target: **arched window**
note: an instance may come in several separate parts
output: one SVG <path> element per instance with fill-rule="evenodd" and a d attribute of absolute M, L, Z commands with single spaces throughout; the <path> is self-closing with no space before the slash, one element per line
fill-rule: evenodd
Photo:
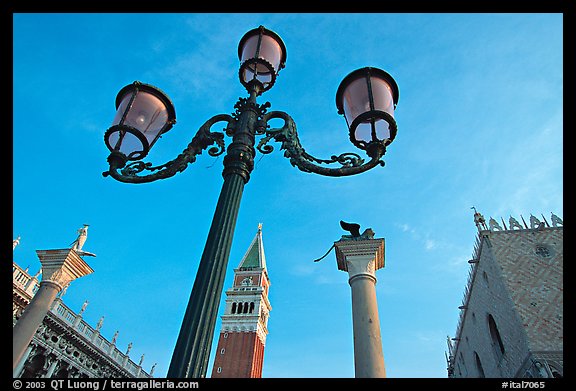
<path fill-rule="evenodd" d="M 468 374 L 468 372 L 465 361 L 464 362 L 464 357 L 462 352 L 460 352 L 460 361 L 462 365 L 463 369 L 463 375 L 465 378 Z"/>
<path fill-rule="evenodd" d="M 245 315 L 248 311 L 248 304 L 246 301 L 244 304 L 243 312 Z"/>
<path fill-rule="evenodd" d="M 547 363 L 550 371 L 553 378 L 562 378 L 563 376 L 562 366 L 558 365 L 557 363 L 548 361 Z"/>
<path fill-rule="evenodd" d="M 490 332 L 492 346 L 496 356 L 499 361 L 505 352 L 504 346 L 501 337 L 494 319 L 490 313 L 488 316 L 489 333 Z"/>
<path fill-rule="evenodd" d="M 478 373 L 478 377 L 483 378 L 485 377 L 485 374 L 479 357 L 477 353 L 478 352 L 474 352 L 476 367 Z"/>
<path fill-rule="evenodd" d="M 40 352 L 34 356 L 31 360 L 27 362 L 20 376 L 23 378 L 33 378 L 37 376 L 44 366 L 46 359 L 44 355 Z"/>
<path fill-rule="evenodd" d="M 253 313 L 255 307 L 255 303 L 253 302 L 251 302 L 249 308 L 249 313 Z"/>
<path fill-rule="evenodd" d="M 234 303 L 232 305 L 231 313 L 234 314 L 236 313 L 237 305 L 234 301 Z"/>
<path fill-rule="evenodd" d="M 59 378 L 66 378 L 70 377 L 69 374 L 68 369 L 70 368 L 67 366 L 62 366 L 55 375 L 54 377 Z M 61 365 L 63 365 L 62 363 Z"/>
<path fill-rule="evenodd" d="M 558 371 L 554 369 L 551 370 L 553 378 L 563 378 L 563 375 Z"/>
<path fill-rule="evenodd" d="M 487 286 L 490 287 L 488 276 L 485 270 L 483 273 L 483 278 Z"/>

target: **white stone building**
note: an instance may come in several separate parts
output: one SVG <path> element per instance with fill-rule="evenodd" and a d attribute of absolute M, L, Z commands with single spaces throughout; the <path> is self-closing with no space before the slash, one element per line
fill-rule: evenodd
<path fill-rule="evenodd" d="M 61 291 L 56 298 L 20 361 L 13 371 L 13 377 L 24 378 L 102 378 L 106 377 L 123 378 L 152 378 L 155 365 L 148 371 L 142 369 L 143 355 L 137 365 L 129 356 L 130 345 L 122 352 L 116 345 L 116 333 L 110 341 L 100 334 L 103 317 L 94 328 L 82 319 L 82 315 L 89 303 L 85 303 L 77 314 L 63 303 Z M 19 318 L 36 293 L 39 288 L 41 269 L 34 276 L 13 261 L 13 326 L 17 323 Z M 19 238 L 13 241 L 13 251 L 18 244 Z"/>
<path fill-rule="evenodd" d="M 492 217 L 487 223 L 478 211 L 474 218 L 479 231 L 470 265 L 468 281 L 460 308 L 460 317 L 454 338 L 448 338 L 448 350 L 447 357 L 449 377 L 530 378 L 544 378 L 563 377 L 563 221 L 553 213 L 549 222 L 531 215 L 528 225 L 522 215 L 519 221 L 511 216 L 507 225 L 501 218 L 502 226 Z"/>

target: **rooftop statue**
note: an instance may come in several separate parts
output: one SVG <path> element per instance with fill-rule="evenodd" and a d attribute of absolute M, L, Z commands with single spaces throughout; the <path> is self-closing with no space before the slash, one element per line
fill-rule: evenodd
<path fill-rule="evenodd" d="M 484 216 L 480 213 L 478 212 L 474 206 L 472 206 L 471 209 L 474 209 L 474 221 L 479 231 L 484 230 L 488 230 Z"/>
<path fill-rule="evenodd" d="M 82 315 L 83 313 L 86 309 L 89 303 L 89 301 L 87 300 L 85 300 L 78 315 Z"/>
<path fill-rule="evenodd" d="M 360 232 L 360 225 L 356 223 L 351 223 L 345 222 L 341 220 L 339 225 L 346 231 L 350 232 L 350 235 L 342 235 L 340 240 L 346 241 L 357 240 L 355 241 L 366 240 L 370 240 L 374 239 L 375 232 L 370 228 L 365 229 L 361 235 Z M 318 262 L 327 256 L 335 246 L 334 243 L 327 252 L 320 258 L 314 260 L 314 262 Z"/>
<path fill-rule="evenodd" d="M 371 228 L 367 228 L 361 235 L 360 232 L 360 225 L 356 223 L 348 223 L 341 220 L 339 225 L 346 231 L 350 232 L 350 235 L 342 235 L 341 240 L 368 240 L 374 238 L 374 232 Z"/>
<path fill-rule="evenodd" d="M 71 248 L 72 249 L 76 251 L 79 255 L 96 256 L 95 254 L 82 250 L 82 248 L 87 238 L 87 236 L 88 224 L 84 224 L 82 228 L 78 229 L 77 234 L 78 232 L 78 236 L 75 241 L 74 241 L 70 244 Z"/>
<path fill-rule="evenodd" d="M 13 250 L 15 249 L 18 244 L 19 246 L 20 241 L 20 238 L 22 237 L 18 236 L 16 240 L 15 238 L 13 241 Z"/>

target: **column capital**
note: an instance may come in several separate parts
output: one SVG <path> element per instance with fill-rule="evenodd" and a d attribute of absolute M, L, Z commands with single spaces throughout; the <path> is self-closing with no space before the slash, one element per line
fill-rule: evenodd
<path fill-rule="evenodd" d="M 375 278 L 375 271 L 384 267 L 384 239 L 353 240 L 341 240 L 334 243 L 335 246 L 338 269 L 349 273 L 350 279 L 359 275 L 366 275 Z"/>
<path fill-rule="evenodd" d="M 42 282 L 50 281 L 60 286 L 60 290 L 72 281 L 83 276 L 93 273 L 93 269 L 85 262 L 75 250 L 68 248 L 67 249 L 45 250 L 35 250 L 39 258 L 42 266 Z"/>

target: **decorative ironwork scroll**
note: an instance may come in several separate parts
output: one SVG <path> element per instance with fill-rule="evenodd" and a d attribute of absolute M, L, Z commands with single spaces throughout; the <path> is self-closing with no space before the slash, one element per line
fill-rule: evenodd
<path fill-rule="evenodd" d="M 231 133 L 235 125 L 236 119 L 227 114 L 220 114 L 211 118 L 202 125 L 196 134 L 183 152 L 174 159 L 161 165 L 154 166 L 150 163 L 141 161 L 134 162 L 124 166 L 114 164 L 113 154 L 111 155 L 112 159 L 109 158 L 110 166 L 110 170 L 103 173 L 104 176 L 110 176 L 119 181 L 127 183 L 144 183 L 166 178 L 170 177 L 186 169 L 187 165 L 196 161 L 196 156 L 202 153 L 202 151 L 207 149 L 208 154 L 215 157 L 220 155 L 225 152 L 224 134 L 220 132 L 210 132 L 211 127 L 218 122 L 227 121 L 227 127 L 223 130 L 227 133 Z M 144 171 L 157 171 L 147 175 L 137 175 Z"/>
<path fill-rule="evenodd" d="M 362 157 L 355 153 L 345 153 L 338 155 L 333 155 L 328 159 L 319 159 L 307 153 L 301 144 L 298 135 L 295 122 L 287 113 L 279 111 L 272 111 L 263 115 L 257 126 L 259 130 L 258 134 L 265 134 L 257 146 L 257 150 L 264 154 L 270 154 L 275 148 L 267 143 L 271 140 L 281 143 L 281 150 L 284 150 L 284 156 L 289 158 L 291 164 L 304 172 L 310 172 L 326 176 L 330 176 L 337 177 L 357 174 L 368 170 L 378 165 L 384 166 L 384 162 L 380 159 L 385 153 L 385 143 L 371 143 L 367 149 L 367 153 L 371 159 L 366 164 Z M 284 122 L 283 127 L 268 129 L 268 122 L 272 119 L 282 119 Z M 337 163 L 342 166 L 338 168 L 332 168 L 320 166 L 319 164 L 332 164 Z"/>

